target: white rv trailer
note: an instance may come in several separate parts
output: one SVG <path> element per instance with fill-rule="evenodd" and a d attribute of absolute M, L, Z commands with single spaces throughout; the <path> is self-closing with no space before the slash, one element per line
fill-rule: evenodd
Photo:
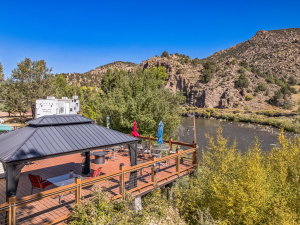
<path fill-rule="evenodd" d="M 36 102 L 36 118 L 38 118 L 47 115 L 55 115 L 72 114 L 76 114 L 79 112 L 80 108 L 79 99 L 78 101 L 78 96 L 73 96 L 72 100 L 67 98 L 68 97 L 62 97 L 62 99 L 56 99 L 56 98 L 52 96 L 48 96 L 47 99 L 37 99 Z"/>

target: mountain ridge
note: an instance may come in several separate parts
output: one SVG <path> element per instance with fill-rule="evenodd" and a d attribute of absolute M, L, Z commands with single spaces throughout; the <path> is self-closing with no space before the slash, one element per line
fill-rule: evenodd
<path fill-rule="evenodd" d="M 172 54 L 165 52 L 160 57 L 156 56 L 143 61 L 140 65 L 133 63 L 119 61 L 104 65 L 83 74 L 79 80 L 85 79 L 91 77 L 93 83 L 100 82 L 103 75 L 108 68 L 115 69 L 122 69 L 128 72 L 132 72 L 139 67 L 146 69 L 156 66 L 164 66 L 169 75 L 166 88 L 174 92 L 182 91 L 187 99 L 187 104 L 191 106 L 215 108 L 231 108 L 268 109 L 273 108 L 270 104 L 276 95 L 276 106 L 285 106 L 292 101 L 283 89 L 289 89 L 288 82 L 300 83 L 300 28 L 291 28 L 267 31 L 261 30 L 256 33 L 253 37 L 246 41 L 242 42 L 224 50 L 221 50 L 203 59 L 192 59 L 188 56 L 176 53 Z M 237 83 L 242 73 L 248 80 L 248 87 L 237 87 Z"/>

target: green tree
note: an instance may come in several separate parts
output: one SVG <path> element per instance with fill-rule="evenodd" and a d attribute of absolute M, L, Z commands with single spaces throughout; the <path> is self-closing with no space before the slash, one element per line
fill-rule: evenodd
<path fill-rule="evenodd" d="M 19 112 L 20 114 L 21 117 L 23 112 L 24 113 L 27 112 L 29 108 L 26 104 L 26 100 L 23 93 L 19 91 L 18 86 L 17 84 L 13 83 L 12 79 L 9 79 L 2 85 L 3 89 L 2 96 L 1 96 L 4 100 L 4 111 L 9 113 L 9 117 L 13 113 Z"/>
<path fill-rule="evenodd" d="M 91 105 L 83 112 L 87 115 L 92 115 L 97 117 L 97 122 L 102 125 L 106 125 L 106 116 L 109 115 L 111 128 L 126 133 L 131 133 L 133 121 L 137 120 L 139 133 L 142 135 L 156 135 L 159 121 L 162 120 L 164 124 L 164 138 L 174 137 L 177 133 L 178 126 L 180 123 L 180 108 L 179 104 L 184 100 L 183 96 L 179 94 L 175 94 L 165 89 L 164 86 L 167 75 L 164 68 L 160 67 L 152 67 L 154 68 L 143 70 L 139 69 L 131 74 L 121 70 L 112 72 L 109 70 L 104 74 L 101 86 L 103 92 L 94 100 L 98 102 L 97 107 Z M 95 114 L 92 113 L 93 110 Z"/>
<path fill-rule="evenodd" d="M 169 55 L 170 54 L 166 51 L 164 51 L 161 55 L 161 57 L 168 57 Z"/>
<path fill-rule="evenodd" d="M 209 60 L 202 62 L 203 68 L 202 72 L 203 74 L 202 81 L 205 83 L 207 83 L 211 81 L 214 75 L 214 73 L 216 73 L 219 69 L 219 67 L 215 62 L 211 61 L 207 61 Z"/>
<path fill-rule="evenodd" d="M 18 90 L 20 95 L 24 97 L 26 106 L 30 107 L 32 111 L 33 118 L 35 118 L 35 103 L 36 99 L 44 98 L 48 95 L 53 94 L 52 81 L 51 77 L 53 76 L 51 72 L 53 68 L 48 68 L 44 60 L 35 61 L 31 61 L 29 58 L 25 58 L 25 60 L 21 61 L 17 66 L 12 72 L 12 82 Z M 9 89 L 13 88 L 13 86 L 8 86 Z"/>
<path fill-rule="evenodd" d="M 0 61 L 0 86 L 1 84 L 4 80 L 3 66 L 2 65 Z"/>

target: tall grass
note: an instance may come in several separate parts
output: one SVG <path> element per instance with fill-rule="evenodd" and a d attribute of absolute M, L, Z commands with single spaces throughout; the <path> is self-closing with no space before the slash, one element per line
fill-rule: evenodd
<path fill-rule="evenodd" d="M 208 135 L 209 143 L 207 148 L 203 153 L 203 158 L 196 172 L 191 178 L 187 177 L 177 182 L 175 190 L 174 203 L 179 210 L 182 217 L 190 224 L 197 224 L 197 211 L 204 211 L 209 210 L 211 217 L 220 224 L 298 224 L 300 221 L 300 139 L 290 140 L 285 138 L 284 133 L 279 136 L 279 146 L 272 149 L 271 152 L 262 154 L 259 142 L 257 141 L 250 147 L 246 154 L 242 155 L 236 148 L 235 144 L 231 146 L 227 146 L 227 140 L 223 138 L 221 129 L 220 128 L 216 139 Z"/>

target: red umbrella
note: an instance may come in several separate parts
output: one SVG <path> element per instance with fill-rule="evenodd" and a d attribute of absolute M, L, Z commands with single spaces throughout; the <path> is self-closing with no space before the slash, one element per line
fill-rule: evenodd
<path fill-rule="evenodd" d="M 132 136 L 136 137 L 140 136 L 137 132 L 137 123 L 138 122 L 134 121 L 133 131 L 131 132 Z"/>

